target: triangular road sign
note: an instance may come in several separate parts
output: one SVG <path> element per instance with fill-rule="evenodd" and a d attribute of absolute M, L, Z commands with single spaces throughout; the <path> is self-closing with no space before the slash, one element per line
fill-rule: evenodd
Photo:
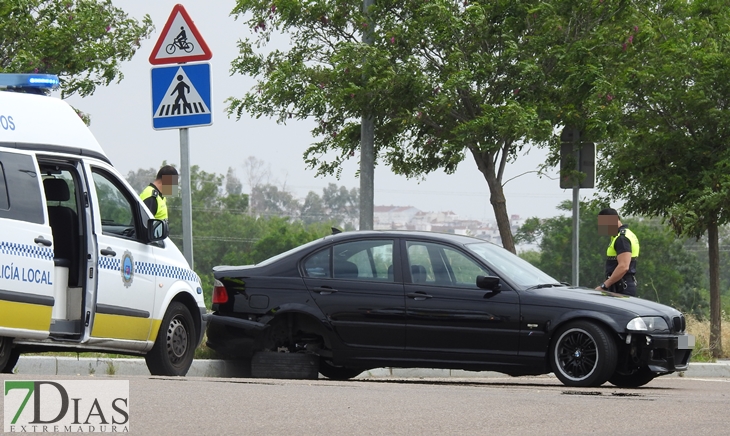
<path fill-rule="evenodd" d="M 212 54 L 187 12 L 181 4 L 176 4 L 173 9 L 149 58 L 150 63 L 154 65 L 178 63 L 207 60 L 211 59 Z"/>

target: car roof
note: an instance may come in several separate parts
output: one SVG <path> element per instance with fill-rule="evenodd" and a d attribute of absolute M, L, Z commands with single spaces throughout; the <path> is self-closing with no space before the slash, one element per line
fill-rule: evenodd
<path fill-rule="evenodd" d="M 434 232 L 413 230 L 358 230 L 354 231 L 349 231 L 327 236 L 324 239 L 328 241 L 344 240 L 349 239 L 356 239 L 364 237 L 391 237 L 414 238 L 418 238 L 442 241 L 460 244 L 478 243 L 487 241 L 469 236 L 449 233 Z"/>

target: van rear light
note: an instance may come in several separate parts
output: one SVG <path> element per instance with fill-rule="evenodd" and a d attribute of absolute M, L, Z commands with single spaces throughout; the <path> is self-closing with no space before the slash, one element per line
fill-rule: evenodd
<path fill-rule="evenodd" d="M 213 294 L 213 304 L 224 304 L 228 302 L 228 295 L 225 286 L 219 281 L 215 279 Z"/>

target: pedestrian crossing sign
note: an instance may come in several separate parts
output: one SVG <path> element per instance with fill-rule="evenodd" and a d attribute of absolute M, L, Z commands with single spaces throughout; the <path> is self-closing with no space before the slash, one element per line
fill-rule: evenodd
<path fill-rule="evenodd" d="M 210 65 L 206 63 L 168 66 L 152 68 L 151 72 L 152 94 L 152 120 L 154 129 L 163 129 L 182 128 L 212 125 L 211 97 L 211 80 Z"/>

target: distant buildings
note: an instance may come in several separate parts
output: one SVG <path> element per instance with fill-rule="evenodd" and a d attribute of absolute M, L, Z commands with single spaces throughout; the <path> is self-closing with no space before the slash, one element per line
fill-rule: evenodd
<path fill-rule="evenodd" d="M 374 230 L 418 230 L 458 234 L 471 236 L 491 242 L 501 246 L 501 239 L 496 222 L 483 222 L 476 220 L 461 220 L 458 215 L 451 211 L 429 212 L 424 212 L 412 206 L 374 206 Z M 523 220 L 517 215 L 512 215 L 509 219 L 513 234 L 523 224 Z"/>

